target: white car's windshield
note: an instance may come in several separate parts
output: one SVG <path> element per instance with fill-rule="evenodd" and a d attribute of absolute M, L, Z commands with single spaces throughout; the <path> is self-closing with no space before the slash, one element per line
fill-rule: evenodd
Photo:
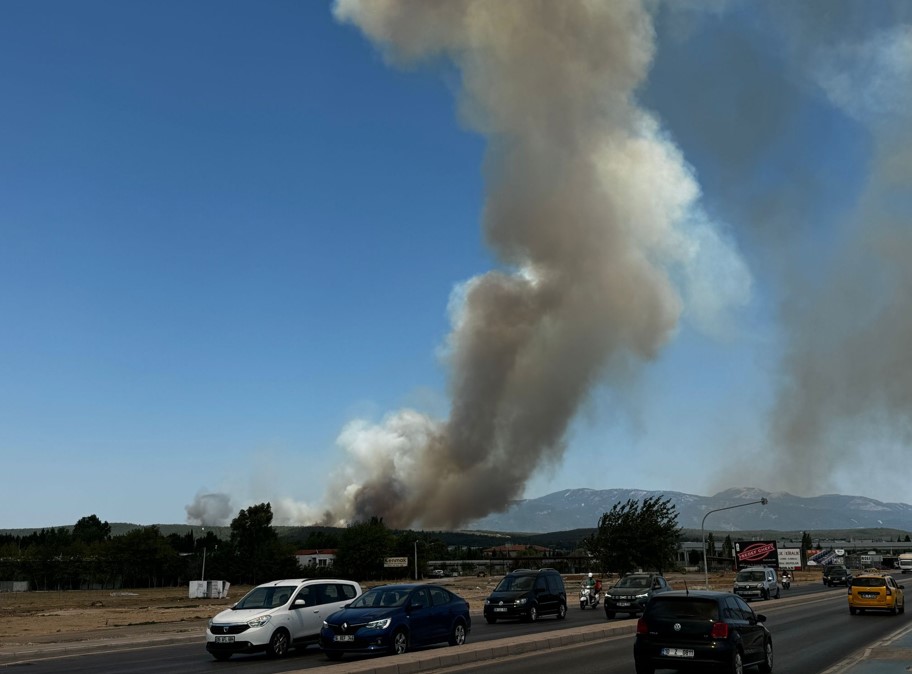
<path fill-rule="evenodd" d="M 254 589 L 242 598 L 233 608 L 234 610 L 265 609 L 269 609 L 278 607 L 288 603 L 295 588 L 294 586 L 276 586 L 272 587 L 259 587 Z"/>
<path fill-rule="evenodd" d="M 761 571 L 751 571 L 749 572 L 739 572 L 736 577 L 736 580 L 742 582 L 763 582 L 765 579 L 765 574 Z"/>

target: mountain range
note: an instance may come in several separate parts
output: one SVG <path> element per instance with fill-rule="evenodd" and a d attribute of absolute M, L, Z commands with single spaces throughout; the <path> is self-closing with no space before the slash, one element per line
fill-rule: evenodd
<path fill-rule="evenodd" d="M 632 489 L 614 489 L 600 490 L 580 488 L 559 491 L 534 499 L 516 500 L 505 512 L 492 514 L 474 522 L 469 528 L 482 531 L 541 533 L 596 527 L 600 517 L 615 505 L 631 499 L 639 501 L 648 497 L 670 499 L 678 514 L 678 526 L 685 529 L 700 529 L 704 519 L 706 531 L 740 531 L 751 530 L 792 531 L 871 528 L 885 528 L 912 531 L 912 506 L 904 503 L 889 503 L 866 497 L 832 494 L 810 497 L 802 497 L 784 492 L 770 492 L 755 488 L 731 488 L 708 497 L 671 491 L 652 491 Z M 767 504 L 744 505 L 763 498 L 767 499 Z M 711 510 L 727 509 L 707 515 Z"/>

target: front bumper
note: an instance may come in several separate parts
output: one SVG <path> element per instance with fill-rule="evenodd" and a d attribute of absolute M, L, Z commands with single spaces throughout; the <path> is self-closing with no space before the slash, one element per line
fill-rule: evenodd
<path fill-rule="evenodd" d="M 321 632 L 319 642 L 320 648 L 326 652 L 360 654 L 371 654 L 388 652 L 392 644 L 392 631 L 388 629 L 384 630 L 362 628 L 352 635 L 352 641 L 336 641 L 337 634 L 330 628 L 324 628 Z"/>
<path fill-rule="evenodd" d="M 517 606 L 504 604 L 506 605 L 486 605 L 483 610 L 483 614 L 486 619 L 490 618 L 501 619 L 523 619 L 528 618 L 530 605 Z"/>
<path fill-rule="evenodd" d="M 610 612 L 625 613 L 642 613 L 648 600 L 648 597 L 644 598 L 616 596 L 606 596 L 603 603 L 605 611 Z"/>

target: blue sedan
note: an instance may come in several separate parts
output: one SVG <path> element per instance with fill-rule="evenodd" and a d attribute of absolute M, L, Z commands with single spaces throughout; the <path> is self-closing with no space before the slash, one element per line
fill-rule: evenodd
<path fill-rule="evenodd" d="M 378 587 L 367 591 L 342 609 L 328 616 L 324 621 L 320 636 L 320 645 L 330 660 L 340 659 L 345 653 L 358 654 L 386 653 L 401 654 L 412 648 L 444 642 L 454 645 L 462 645 L 471 629 L 471 621 L 468 602 L 441 586 L 421 584 L 398 584 Z"/>

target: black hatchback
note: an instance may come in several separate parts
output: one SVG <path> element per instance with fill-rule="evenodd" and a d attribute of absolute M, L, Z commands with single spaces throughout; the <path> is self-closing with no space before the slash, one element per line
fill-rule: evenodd
<path fill-rule="evenodd" d="M 773 663 L 772 637 L 764 624 L 766 616 L 756 613 L 743 599 L 732 593 L 708 591 L 672 591 L 651 597 L 637 625 L 634 653 L 636 674 L 654 674 L 656 669 L 676 669 L 702 672 L 719 667 L 732 674 L 742 674 L 745 667 L 758 666 L 760 672 L 767 673 L 772 671 Z"/>

